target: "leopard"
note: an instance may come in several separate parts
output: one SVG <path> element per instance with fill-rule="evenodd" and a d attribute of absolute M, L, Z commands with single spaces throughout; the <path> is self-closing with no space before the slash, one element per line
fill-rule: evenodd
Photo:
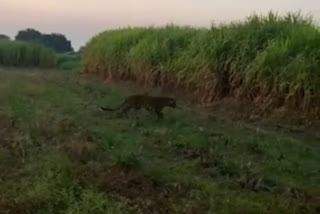
<path fill-rule="evenodd" d="M 134 110 L 136 111 L 141 109 L 145 109 L 150 112 L 154 113 L 157 115 L 158 119 L 162 119 L 163 117 L 163 110 L 165 107 L 176 108 L 177 104 L 176 99 L 170 97 L 156 96 L 152 96 L 144 94 L 142 95 L 136 95 L 128 96 L 119 107 L 114 108 L 100 107 L 102 110 L 107 111 L 117 111 L 121 115 L 127 114 L 130 110 Z"/>

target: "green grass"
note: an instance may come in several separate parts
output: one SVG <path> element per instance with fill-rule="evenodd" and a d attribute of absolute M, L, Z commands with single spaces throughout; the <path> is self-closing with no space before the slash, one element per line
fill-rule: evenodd
<path fill-rule="evenodd" d="M 70 54 L 68 55 L 59 55 L 58 57 L 57 64 L 57 68 L 63 70 L 80 70 L 81 68 L 81 62 L 80 55 L 78 54 Z"/>
<path fill-rule="evenodd" d="M 83 54 L 84 67 L 87 72 L 115 79 L 130 79 L 146 85 L 159 85 L 163 87 L 182 87 L 196 93 L 201 100 L 207 102 L 230 95 L 253 102 L 260 110 L 265 112 L 283 106 L 296 110 L 300 110 L 301 114 L 308 114 L 319 118 L 320 114 L 320 68 L 320 33 L 317 26 L 313 25 L 311 18 L 302 16 L 298 13 L 289 13 L 283 17 L 271 12 L 266 16 L 252 15 L 243 22 L 232 23 L 227 25 L 213 26 L 209 29 L 196 29 L 188 27 L 169 26 L 161 28 L 129 28 L 102 32 L 93 38 L 87 45 Z"/>
<path fill-rule="evenodd" d="M 27 67 L 39 67 L 50 68 L 55 67 L 56 63 L 56 58 L 55 53 L 51 50 L 45 47 L 35 43 L 30 43 L 18 41 L 14 41 L 0 40 L 0 66 L 4 66 Z"/>
<path fill-rule="evenodd" d="M 0 69 L 0 82 L 0 213 L 21 213 L 46 214 L 66 213 L 70 214 L 129 213 L 225 213 L 316 213 L 319 208 L 319 159 L 320 148 L 318 139 L 308 139 L 257 128 L 246 128 L 245 124 L 232 122 L 215 114 L 193 107 L 182 101 L 177 102 L 182 109 L 166 109 L 164 120 L 160 121 L 153 115 L 144 111 L 129 114 L 129 117 L 119 118 L 114 114 L 100 111 L 99 105 L 116 106 L 128 95 L 139 90 L 107 84 L 72 72 L 59 72 Z"/>

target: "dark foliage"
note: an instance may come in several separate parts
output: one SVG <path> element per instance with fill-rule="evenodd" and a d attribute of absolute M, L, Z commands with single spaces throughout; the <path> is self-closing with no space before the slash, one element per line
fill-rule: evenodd
<path fill-rule="evenodd" d="M 42 44 L 54 50 L 59 53 L 61 53 L 72 52 L 73 50 L 71 43 L 64 35 L 56 33 L 48 34 L 44 34 L 36 30 L 32 29 L 25 29 L 27 30 L 22 30 L 18 32 L 17 36 L 14 38 L 17 40 L 28 41 L 37 42 Z"/>
<path fill-rule="evenodd" d="M 0 40 L 10 40 L 10 37 L 6 35 L 2 34 L 0 34 Z"/>

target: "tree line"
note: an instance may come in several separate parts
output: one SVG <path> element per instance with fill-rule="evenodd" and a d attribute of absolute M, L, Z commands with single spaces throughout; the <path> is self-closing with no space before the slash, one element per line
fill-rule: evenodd
<path fill-rule="evenodd" d="M 10 40 L 10 37 L 6 35 L 2 34 L 0 34 L 0 40 Z"/>
<path fill-rule="evenodd" d="M 20 30 L 16 36 L 15 35 L 15 40 L 23 41 L 40 43 L 41 44 L 52 49 L 58 53 L 62 53 L 73 52 L 73 47 L 72 49 L 71 41 L 66 38 L 65 35 L 57 33 L 45 34 L 38 31 L 37 30 L 28 28 L 24 30 Z M 11 38 L 6 35 L 0 34 L 0 39 L 11 40 L 9 39 Z"/>

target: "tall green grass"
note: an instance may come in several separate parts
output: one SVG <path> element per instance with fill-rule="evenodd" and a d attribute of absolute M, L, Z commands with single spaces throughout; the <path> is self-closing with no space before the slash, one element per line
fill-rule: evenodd
<path fill-rule="evenodd" d="M 0 66 L 7 66 L 30 67 L 44 67 L 48 68 L 56 66 L 56 57 L 53 51 L 39 44 L 23 42 L 19 41 L 14 41 L 0 40 Z"/>
<path fill-rule="evenodd" d="M 57 67 L 62 70 L 77 70 L 81 68 L 81 62 L 80 55 L 77 53 L 73 54 L 64 54 L 58 55 L 57 62 Z"/>
<path fill-rule="evenodd" d="M 227 25 L 213 26 L 209 29 L 197 29 L 188 27 L 168 26 L 160 28 L 129 28 L 102 32 L 91 40 L 87 45 L 83 54 L 83 61 L 85 70 L 90 73 L 97 73 L 109 78 L 130 79 L 148 85 L 159 85 L 165 87 L 183 87 L 198 94 L 203 101 L 210 102 L 217 98 L 231 95 L 242 99 L 246 98 L 257 104 L 264 110 L 270 109 L 281 106 L 289 106 L 293 108 L 315 113 L 319 116 L 320 96 L 320 33 L 310 17 L 305 17 L 297 13 L 289 13 L 283 17 L 271 12 L 266 16 L 252 15 L 242 22 L 235 22 Z"/>

